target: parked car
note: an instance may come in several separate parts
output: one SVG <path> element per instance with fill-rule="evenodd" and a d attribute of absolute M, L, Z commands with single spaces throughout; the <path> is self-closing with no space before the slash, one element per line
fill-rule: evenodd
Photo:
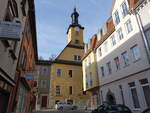
<path fill-rule="evenodd" d="M 55 106 L 55 109 L 60 110 L 76 110 L 77 108 L 77 106 L 72 104 L 68 104 L 64 102 L 57 102 Z"/>
<path fill-rule="evenodd" d="M 102 105 L 100 106 L 96 109 L 91 112 L 92 113 L 133 113 L 131 111 L 127 106 L 121 105 L 117 104 L 119 105 Z"/>
<path fill-rule="evenodd" d="M 150 108 L 148 108 L 141 113 L 150 113 Z"/>

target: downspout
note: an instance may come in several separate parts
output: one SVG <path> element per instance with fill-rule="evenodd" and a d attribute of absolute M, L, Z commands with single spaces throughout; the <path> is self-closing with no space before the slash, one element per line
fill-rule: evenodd
<path fill-rule="evenodd" d="M 134 10 L 133 13 L 135 16 L 140 30 L 144 44 L 144 48 L 145 46 L 147 57 L 150 65 L 150 48 L 148 42 L 148 41 L 144 32 L 144 28 L 142 24 L 141 18 L 138 12 L 136 12 L 136 9 L 132 9 Z"/>

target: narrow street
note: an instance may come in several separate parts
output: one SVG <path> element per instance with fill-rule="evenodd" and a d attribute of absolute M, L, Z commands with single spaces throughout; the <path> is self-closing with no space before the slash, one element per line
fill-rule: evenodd
<path fill-rule="evenodd" d="M 80 110 L 73 110 L 63 111 L 49 110 L 39 110 L 41 111 L 32 112 L 35 113 L 92 113 L 90 111 Z"/>

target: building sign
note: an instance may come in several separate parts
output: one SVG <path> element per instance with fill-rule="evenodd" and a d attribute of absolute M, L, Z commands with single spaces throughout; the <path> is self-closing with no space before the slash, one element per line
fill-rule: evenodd
<path fill-rule="evenodd" d="M 31 80 L 35 77 L 34 76 L 33 74 L 26 74 L 25 77 L 26 79 Z"/>
<path fill-rule="evenodd" d="M 21 30 L 21 24 L 19 23 L 9 22 L 1 21 L 0 24 L 0 41 L 1 39 L 6 40 L 20 40 L 20 36 L 22 28 Z"/>

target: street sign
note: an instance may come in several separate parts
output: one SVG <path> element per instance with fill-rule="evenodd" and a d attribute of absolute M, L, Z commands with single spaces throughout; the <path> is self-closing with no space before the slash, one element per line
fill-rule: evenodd
<path fill-rule="evenodd" d="M 0 40 L 18 40 L 19 41 L 20 39 L 21 29 L 22 31 L 21 27 L 21 23 L 17 23 L 11 22 L 1 21 L 0 24 Z"/>
<path fill-rule="evenodd" d="M 29 73 L 30 74 L 26 74 L 25 77 L 26 79 L 31 80 L 34 78 L 34 75 Z"/>

